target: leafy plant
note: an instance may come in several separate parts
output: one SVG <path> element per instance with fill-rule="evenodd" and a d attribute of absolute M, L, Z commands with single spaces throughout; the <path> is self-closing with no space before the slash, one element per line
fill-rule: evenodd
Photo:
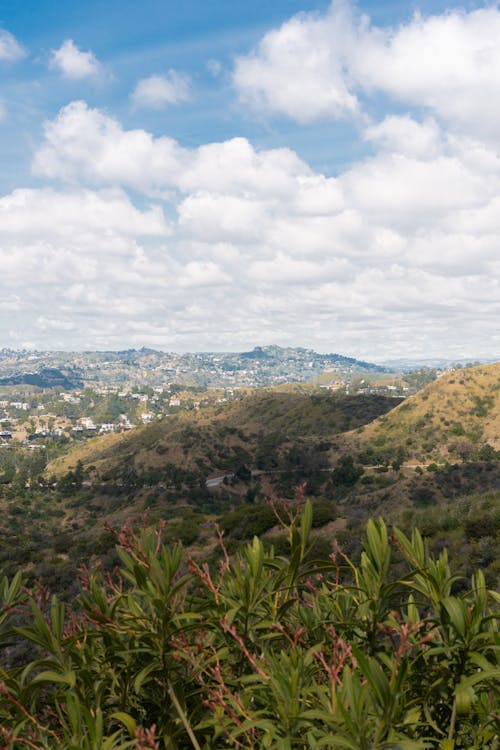
<path fill-rule="evenodd" d="M 6 750 L 32 748 L 73 750 L 249 748 L 323 748 L 361 750 L 495 750 L 499 745 L 498 594 L 487 590 L 482 572 L 475 572 L 468 591 L 460 593 L 445 550 L 436 557 L 430 555 L 419 533 L 389 532 L 383 520 L 369 521 L 359 566 L 334 545 L 330 560 L 314 561 L 310 554 L 310 533 L 313 523 L 312 504 L 301 496 L 298 503 L 274 505 L 275 517 L 289 540 L 289 555 L 280 557 L 256 538 L 230 558 L 221 531 L 217 529 L 220 554 L 218 565 L 187 558 L 179 544 L 163 542 L 162 528 L 114 531 L 121 566 L 113 575 L 82 569 L 80 596 L 71 610 L 41 588 L 26 593 L 19 574 L 0 585 L 0 640 L 5 666 L 0 673 L 0 735 Z M 36 649 L 13 663 L 12 647 Z M 396 554 L 402 573 L 395 578 L 390 560 Z"/>

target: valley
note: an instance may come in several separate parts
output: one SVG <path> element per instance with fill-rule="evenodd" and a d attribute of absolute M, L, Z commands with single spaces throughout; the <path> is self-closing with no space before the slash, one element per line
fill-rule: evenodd
<path fill-rule="evenodd" d="M 130 430 L 73 440 L 51 449 L 28 450 L 14 441 L 0 453 L 0 522 L 4 543 L 0 556 L 1 568 L 10 575 L 23 563 L 32 580 L 41 576 L 63 595 L 70 595 L 79 563 L 88 557 L 111 567 L 115 558 L 113 537 L 105 527 L 116 528 L 127 522 L 167 523 L 167 538 L 178 539 L 201 559 L 211 555 L 214 523 L 224 529 L 230 547 L 257 534 L 278 549 L 282 543 L 270 505 L 280 500 L 292 503 L 300 486 L 312 500 L 315 520 L 313 534 L 317 554 L 328 557 L 334 538 L 356 557 L 360 549 L 360 534 L 368 518 L 381 516 L 408 529 L 418 524 L 437 548 L 445 542 L 467 574 L 478 564 L 485 567 L 489 584 L 497 587 L 500 568 L 496 553 L 500 530 L 500 366 L 495 364 L 449 371 L 406 398 L 325 389 L 311 383 L 232 392 L 230 399 L 216 394 L 200 408 L 181 409 Z"/>

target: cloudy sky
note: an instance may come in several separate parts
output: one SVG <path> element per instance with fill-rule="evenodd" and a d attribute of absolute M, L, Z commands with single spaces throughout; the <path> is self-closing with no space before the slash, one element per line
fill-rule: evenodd
<path fill-rule="evenodd" d="M 140 0 L 2 0 L 0 10 L 0 347 L 96 349 L 149 346 L 174 351 L 239 350 L 270 343 L 307 347 L 377 360 L 399 356 L 500 357 L 500 9 L 497 3 L 388 0 L 370 1 L 253 0 Z"/>

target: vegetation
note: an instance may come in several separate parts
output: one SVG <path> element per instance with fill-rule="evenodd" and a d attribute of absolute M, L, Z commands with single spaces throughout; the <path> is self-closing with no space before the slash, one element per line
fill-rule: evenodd
<path fill-rule="evenodd" d="M 62 748 L 68 750 L 241 747 L 308 748 L 499 750 L 498 593 L 500 573 L 500 414 L 498 365 L 446 375 L 390 411 L 396 400 L 376 396 L 348 397 L 326 392 L 291 390 L 263 391 L 201 411 L 179 414 L 125 434 L 95 439 L 51 462 L 66 447 L 49 443 L 46 449 L 22 450 L 12 442 L 0 454 L 0 576 L 6 576 L 0 587 L 0 746 L 6 750 Z M 309 502 L 294 504 L 296 485 L 305 486 Z M 213 523 L 218 523 L 219 543 L 213 542 Z"/>
<path fill-rule="evenodd" d="M 408 459 L 421 462 L 434 461 L 438 463 L 489 459 L 497 460 L 500 447 L 500 400 L 498 396 L 500 384 L 500 364 L 468 368 L 448 373 L 403 402 L 387 415 L 383 415 L 361 429 L 351 442 L 356 443 L 361 450 L 373 449 L 382 459 L 390 462 L 397 450 L 402 449 Z"/>
<path fill-rule="evenodd" d="M 80 596 L 71 610 L 41 588 L 26 593 L 19 574 L 1 584 L 0 642 L 7 665 L 0 673 L 0 733 L 6 750 L 59 747 L 65 750 L 111 750 L 130 748 L 309 748 L 479 750 L 499 748 L 498 594 L 487 591 L 483 575 L 476 571 L 467 591 L 456 592 L 458 578 L 451 572 L 445 551 L 433 558 L 416 530 L 410 537 L 395 528 L 390 536 L 383 521 L 369 521 L 359 566 L 335 547 L 329 562 L 316 562 L 308 556 L 313 506 L 308 502 L 297 510 L 283 504 L 275 510 L 288 537 L 289 555 L 281 558 L 256 538 L 230 560 L 219 532 L 220 559 L 217 567 L 186 559 L 179 545 L 162 543 L 161 529 L 134 533 L 129 526 L 115 533 L 121 565 L 112 576 L 83 569 Z M 395 558 L 399 571 L 396 577 L 390 559 Z"/>

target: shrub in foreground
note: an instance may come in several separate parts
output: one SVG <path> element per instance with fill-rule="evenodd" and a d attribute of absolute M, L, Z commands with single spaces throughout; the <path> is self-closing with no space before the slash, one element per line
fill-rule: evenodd
<path fill-rule="evenodd" d="M 499 746 L 498 594 L 487 591 L 481 571 L 475 574 L 467 594 L 454 595 L 454 577 L 444 552 L 437 558 L 430 557 L 417 530 L 409 537 L 395 528 L 391 537 L 383 521 L 369 521 L 360 564 L 356 565 L 336 547 L 329 561 L 312 561 L 308 552 L 313 509 L 308 501 L 296 512 L 281 508 L 289 544 L 289 556 L 280 558 L 265 550 L 258 537 L 230 560 L 219 532 L 221 558 L 217 567 L 185 558 L 182 547 L 162 543 L 161 529 L 137 532 L 127 527 L 116 534 L 121 566 L 113 576 L 82 570 L 81 594 L 71 610 L 41 589 L 24 591 L 20 574 L 2 582 L 0 592 L 0 641 L 5 663 L 27 643 L 37 651 L 18 665 L 0 669 L 0 746 L 8 750 L 31 748 L 71 750 L 257 748 L 323 748 L 359 750 L 458 750 L 493 750 Z M 394 548 L 406 567 L 396 581 L 389 568 Z"/>

